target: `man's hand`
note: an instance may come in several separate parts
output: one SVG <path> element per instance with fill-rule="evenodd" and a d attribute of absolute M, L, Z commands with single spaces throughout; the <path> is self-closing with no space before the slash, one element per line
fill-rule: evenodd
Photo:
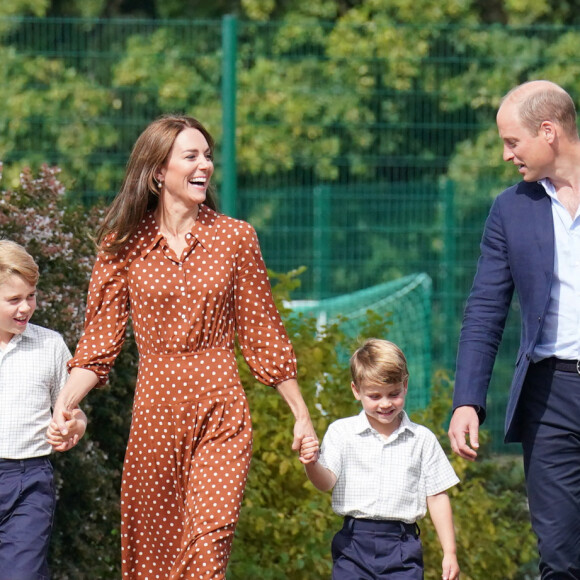
<path fill-rule="evenodd" d="M 448 434 L 453 452 L 466 459 L 472 461 L 476 459 L 479 446 L 479 420 L 475 408 L 471 406 L 462 406 L 457 408 L 453 414 L 450 424 Z M 469 444 L 468 444 L 466 436 L 468 436 Z"/>

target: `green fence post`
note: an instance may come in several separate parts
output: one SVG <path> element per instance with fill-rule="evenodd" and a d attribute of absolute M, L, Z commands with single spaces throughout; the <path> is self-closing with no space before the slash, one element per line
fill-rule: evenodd
<path fill-rule="evenodd" d="M 222 69 L 222 152 L 222 182 L 220 200 L 221 211 L 225 214 L 234 217 L 236 216 L 237 186 L 236 132 L 236 99 L 237 86 L 236 73 L 237 51 L 237 18 L 232 15 L 225 15 L 222 20 L 222 50 L 223 54 Z"/>
<path fill-rule="evenodd" d="M 443 194 L 444 212 L 443 227 L 444 249 L 442 269 L 442 295 L 444 320 L 443 329 L 444 333 L 443 342 L 443 362 L 446 368 L 454 368 L 455 362 L 455 352 L 456 340 L 454 323 L 456 318 L 455 311 L 456 290 L 455 285 L 456 259 L 456 234 L 454 188 L 453 181 L 445 180 L 443 184 Z"/>
<path fill-rule="evenodd" d="M 320 300 L 328 296 L 330 285 L 330 266 L 331 250 L 330 227 L 331 218 L 330 197 L 330 186 L 318 186 L 313 189 L 313 283 L 315 297 Z"/>

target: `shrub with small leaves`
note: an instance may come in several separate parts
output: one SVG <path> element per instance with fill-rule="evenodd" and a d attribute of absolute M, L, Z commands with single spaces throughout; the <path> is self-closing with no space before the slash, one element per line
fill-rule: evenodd
<path fill-rule="evenodd" d="M 82 406 L 89 418 L 88 432 L 77 447 L 70 451 L 52 456 L 58 500 L 50 556 L 54 580 L 65 580 L 118 578 L 120 566 L 119 529 L 119 484 L 122 454 L 127 427 L 127 401 L 109 386 L 95 397 L 89 396 Z M 43 166 L 35 176 L 28 168 L 22 171 L 18 188 L 0 189 L 0 237 L 22 244 L 38 263 L 40 272 L 37 306 L 32 322 L 59 331 L 72 351 L 83 329 L 86 294 L 95 251 L 91 236 L 101 216 L 101 207 L 89 209 L 68 204 L 64 185 L 58 180 L 59 168 Z M 102 406 L 109 417 L 100 430 L 94 416 L 103 413 Z M 110 441 L 116 437 L 117 449 L 111 446 Z"/>

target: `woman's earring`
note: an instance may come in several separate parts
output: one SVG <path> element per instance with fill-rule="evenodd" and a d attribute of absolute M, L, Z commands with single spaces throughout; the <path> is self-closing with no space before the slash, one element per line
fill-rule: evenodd
<path fill-rule="evenodd" d="M 153 181 L 154 183 L 155 189 L 150 192 L 156 197 L 160 196 L 159 195 L 159 192 L 161 188 L 161 183 L 157 178 L 153 177 Z"/>

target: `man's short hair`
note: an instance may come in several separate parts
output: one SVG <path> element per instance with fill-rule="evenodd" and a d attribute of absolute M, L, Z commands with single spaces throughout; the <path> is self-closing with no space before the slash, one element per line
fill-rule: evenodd
<path fill-rule="evenodd" d="M 559 124 L 569 138 L 574 140 L 578 138 L 577 118 L 575 105 L 573 100 L 569 94 L 557 84 L 549 82 L 544 82 L 536 88 L 526 90 L 527 86 L 535 81 L 530 81 L 512 89 L 503 99 L 502 103 L 511 99 L 516 105 L 521 122 L 533 135 L 537 135 L 543 121 L 549 121 Z"/>

